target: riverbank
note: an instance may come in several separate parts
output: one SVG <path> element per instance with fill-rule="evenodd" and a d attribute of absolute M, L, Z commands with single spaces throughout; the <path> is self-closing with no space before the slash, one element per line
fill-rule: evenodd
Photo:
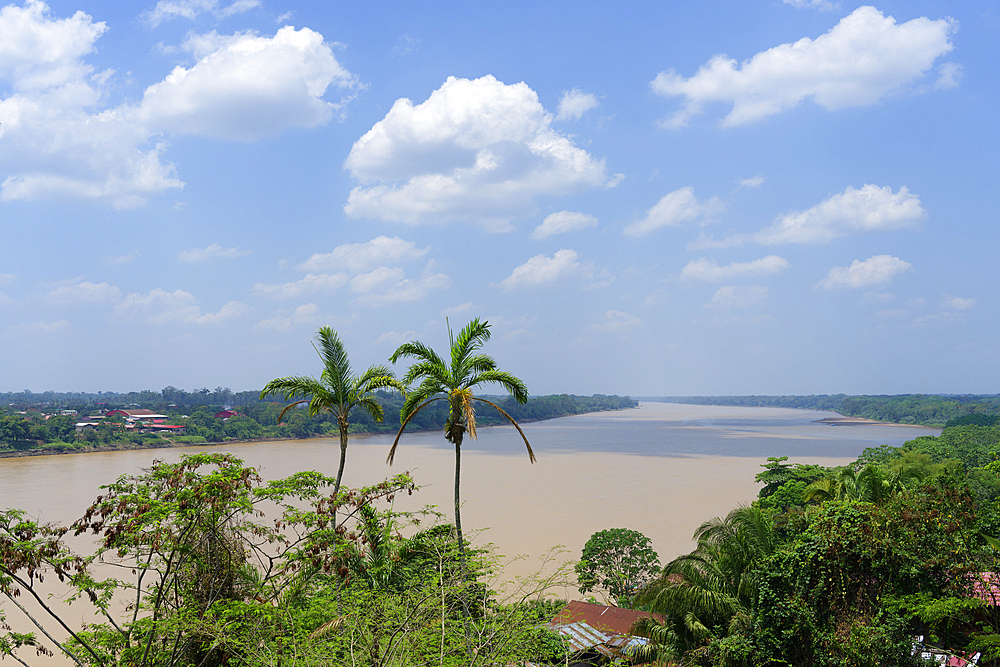
<path fill-rule="evenodd" d="M 329 439 L 336 437 L 328 434 L 317 434 L 305 439 L 293 437 L 268 437 L 253 439 L 235 439 L 213 442 L 180 442 L 163 438 L 161 442 L 150 442 L 136 443 L 128 442 L 66 447 L 52 446 L 50 442 L 33 449 L 0 451 L 0 459 L 45 456 L 139 450 L 149 450 L 191 447 L 213 447 L 255 443 L 265 444 L 272 442 Z M 352 440 L 366 438 L 392 436 L 393 432 L 364 432 L 349 434 Z M 531 419 L 517 420 L 520 425 L 560 419 L 566 416 L 554 416 Z M 617 412 L 639 409 L 637 408 L 619 408 L 606 410 L 596 410 L 583 414 L 593 414 L 605 412 Z M 408 428 L 406 433 L 428 433 L 439 432 L 441 428 L 425 429 L 414 429 Z M 503 427 L 503 423 L 498 425 L 480 426 L 478 430 Z"/>

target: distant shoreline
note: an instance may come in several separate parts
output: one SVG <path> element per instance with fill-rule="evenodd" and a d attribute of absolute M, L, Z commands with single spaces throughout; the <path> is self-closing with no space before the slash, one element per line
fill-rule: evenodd
<path fill-rule="evenodd" d="M 254 439 L 231 440 L 197 443 L 164 441 L 155 443 L 122 443 L 106 444 L 75 448 L 46 448 L 6 451 L 0 452 L 0 459 L 40 456 L 51 456 L 96 453 L 118 451 L 168 449 L 190 447 L 214 447 L 254 443 L 262 443 L 322 439 L 339 439 L 339 434 L 312 435 L 306 438 L 296 437 L 274 437 Z M 391 430 L 380 433 L 367 432 L 350 434 L 351 439 L 366 438 L 380 436 L 392 436 Z M 554 417 L 547 417 L 519 420 L 518 424 L 524 424 L 576 416 L 580 415 L 561 415 Z M 638 409 L 638 407 L 596 410 L 580 414 L 590 414 Z M 407 433 L 433 432 L 441 430 L 439 427 L 431 429 L 408 429 Z M 510 423 L 478 427 L 480 430 L 510 426 Z"/>

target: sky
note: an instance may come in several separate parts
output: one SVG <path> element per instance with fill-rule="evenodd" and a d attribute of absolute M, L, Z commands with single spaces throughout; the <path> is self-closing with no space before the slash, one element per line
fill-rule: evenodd
<path fill-rule="evenodd" d="M 448 347 L 446 319 L 456 331 L 475 316 L 489 321 L 493 335 L 485 350 L 536 393 L 651 395 L 997 393 L 1000 374 L 998 232 L 1000 7 L 982 0 L 882 2 L 873 6 L 823 0 L 525 3 L 283 2 L 276 0 L 29 1 L 0 8 L 0 391 L 135 391 L 162 387 L 256 389 L 275 377 L 321 372 L 311 341 L 320 325 L 339 331 L 356 369 L 384 363 L 400 343 L 417 339 L 440 351 Z"/>

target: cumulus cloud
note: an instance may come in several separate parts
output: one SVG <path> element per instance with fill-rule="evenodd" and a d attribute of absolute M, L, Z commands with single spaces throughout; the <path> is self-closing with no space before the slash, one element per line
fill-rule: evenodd
<path fill-rule="evenodd" d="M 719 288 L 708 303 L 703 306 L 709 309 L 726 310 L 747 308 L 761 304 L 768 298 L 769 290 L 768 286 L 758 285 L 741 286 L 735 285 L 727 285 Z"/>
<path fill-rule="evenodd" d="M 942 308 L 957 310 L 967 310 L 973 308 L 976 304 L 977 300 L 974 298 L 970 298 L 954 297 L 949 294 L 945 294 L 940 304 Z"/>
<path fill-rule="evenodd" d="M 763 229 L 754 236 L 754 242 L 763 245 L 775 245 L 793 243 L 825 243 L 850 233 L 894 230 L 912 227 L 925 215 L 918 197 L 903 186 L 894 194 L 890 186 L 880 187 L 869 183 L 858 189 L 848 186 L 844 192 L 833 196 L 805 211 L 787 213 L 771 226 Z"/>
<path fill-rule="evenodd" d="M 61 285 L 50 291 L 47 298 L 50 302 L 59 305 L 92 304 L 110 303 L 117 301 L 121 298 L 121 292 L 119 288 L 106 282 L 94 283 L 87 281 L 81 281 L 69 284 Z"/>
<path fill-rule="evenodd" d="M 723 204 L 716 198 L 700 201 L 695 197 L 693 187 L 687 186 L 669 193 L 663 197 L 659 202 L 649 209 L 644 217 L 629 224 L 622 230 L 625 235 L 635 237 L 645 235 L 662 227 L 679 227 L 685 223 L 694 221 L 714 214 L 722 210 Z"/>
<path fill-rule="evenodd" d="M 56 333 L 68 329 L 68 323 L 66 319 L 51 322 L 39 321 L 31 323 L 24 323 L 15 325 L 10 327 L 10 331 L 18 333 L 39 334 L 43 334 Z"/>
<path fill-rule="evenodd" d="M 822 11 L 832 11 L 840 8 L 840 2 L 832 2 L 829 0 L 781 0 L 786 4 L 799 8 L 807 8 L 816 9 Z"/>
<path fill-rule="evenodd" d="M 738 186 L 737 190 L 744 188 L 758 188 L 765 182 L 765 178 L 759 174 L 749 178 L 737 179 Z"/>
<path fill-rule="evenodd" d="M 218 19 L 226 18 L 253 8 L 260 6 L 259 0 L 236 0 L 229 4 L 220 3 L 219 0 L 160 0 L 153 9 L 143 13 L 142 17 L 148 25 L 154 28 L 166 21 L 178 18 L 193 20 L 202 14 L 207 13 Z"/>
<path fill-rule="evenodd" d="M 596 159 L 551 127 L 552 116 L 543 109 L 534 90 L 523 83 L 508 85 L 488 76 L 473 80 L 450 77 L 420 105 L 404 98 L 396 101 L 390 111 L 353 145 L 343 167 L 363 185 L 353 188 L 343 209 L 349 217 L 385 220 L 409 224 L 472 221 L 494 231 L 509 231 L 511 219 L 529 214 L 534 208 L 534 198 L 543 195 L 559 195 L 616 183 L 607 178 L 604 161 Z"/>
<path fill-rule="evenodd" d="M 896 257 L 888 255 L 877 255 L 864 260 L 854 260 L 850 266 L 844 267 L 835 267 L 830 270 L 828 276 L 820 284 L 824 289 L 829 290 L 840 288 L 859 288 L 888 283 L 897 275 L 912 269 L 912 265 Z"/>
<path fill-rule="evenodd" d="M 734 262 L 724 266 L 720 266 L 713 260 L 702 258 L 690 261 L 681 271 L 681 278 L 699 280 L 709 282 L 720 282 L 737 278 L 770 275 L 778 274 L 788 269 L 790 265 L 784 258 L 774 255 L 771 255 L 748 262 Z"/>
<path fill-rule="evenodd" d="M 414 242 L 402 240 L 398 237 L 379 236 L 365 243 L 345 244 L 338 246 L 330 253 L 316 253 L 297 267 L 301 270 L 310 271 L 334 271 L 343 270 L 355 272 L 362 271 L 384 264 L 396 264 L 421 258 L 428 253 L 429 248 L 418 248 Z"/>
<path fill-rule="evenodd" d="M 741 63 L 725 55 L 716 55 L 688 79 L 672 70 L 660 73 L 650 84 L 654 93 L 667 97 L 684 96 L 683 107 L 663 123 L 670 127 L 685 126 L 690 118 L 703 112 L 706 105 L 715 102 L 733 105 L 731 110 L 720 123 L 725 127 L 746 125 L 793 108 L 808 98 L 828 111 L 873 104 L 892 92 L 899 91 L 929 71 L 938 57 L 952 50 L 951 35 L 958 27 L 952 19 L 931 20 L 923 17 L 900 24 L 871 6 L 862 6 L 844 18 L 827 33 L 815 39 L 805 38 L 764 51 Z"/>
<path fill-rule="evenodd" d="M 772 224 L 753 234 L 734 235 L 718 240 L 702 234 L 688 245 L 688 250 L 737 247 L 749 242 L 766 246 L 790 244 L 821 244 L 850 234 L 908 229 L 914 226 L 926 215 L 918 196 L 910 192 L 906 186 L 902 186 L 894 194 L 891 187 L 867 184 L 858 189 L 848 185 L 844 192 L 832 196 L 804 211 L 792 211 L 781 216 Z"/>
<path fill-rule="evenodd" d="M 579 119 L 588 111 L 599 106 L 598 98 L 593 94 L 583 92 L 579 89 L 575 88 L 573 90 L 565 92 L 560 100 L 557 111 L 556 120 Z"/>
<path fill-rule="evenodd" d="M 237 301 L 231 301 L 225 304 L 217 312 L 203 312 L 197 300 L 191 293 L 181 290 L 170 292 L 157 288 L 145 294 L 137 293 L 129 293 L 115 308 L 116 313 L 120 318 L 136 319 L 155 324 L 165 324 L 169 323 L 203 325 L 217 325 L 239 317 L 249 312 L 249 307 Z"/>
<path fill-rule="evenodd" d="M 332 46 L 313 30 L 284 27 L 272 38 L 251 33 L 192 35 L 183 48 L 198 60 L 191 67 L 178 66 L 162 81 L 147 88 L 140 104 L 106 105 L 121 77 L 113 70 L 96 71 L 87 61 L 108 26 L 79 11 L 67 19 L 53 16 L 48 6 L 38 0 L 29 0 L 22 6 L 8 5 L 0 10 L 0 77 L 8 91 L 0 93 L 0 148 L 5 156 L 0 173 L 0 200 L 71 199 L 105 200 L 120 209 L 140 206 L 151 196 L 184 186 L 172 164 L 164 158 L 169 135 L 194 134 L 244 140 L 274 135 L 290 127 L 311 127 L 328 121 L 348 98 L 332 103 L 321 98 L 333 87 L 349 95 L 358 82 L 333 57 Z"/>
<path fill-rule="evenodd" d="M 515 268 L 509 276 L 499 283 L 507 291 L 518 288 L 535 286 L 555 282 L 577 273 L 581 268 L 577 253 L 569 249 L 560 249 L 551 258 L 541 254 L 532 257 L 525 263 Z"/>
<path fill-rule="evenodd" d="M 237 247 L 229 248 L 225 248 L 218 244 L 212 244 L 203 249 L 197 248 L 180 252 L 178 256 L 178 261 L 185 263 L 197 263 L 217 258 L 224 259 L 229 259 L 241 257 L 251 254 L 250 250 L 241 250 Z"/>
<path fill-rule="evenodd" d="M 642 320 L 625 312 L 616 310 L 609 310 L 604 313 L 599 321 L 590 325 L 591 329 L 604 332 L 612 332 L 625 330 L 633 328 L 642 324 Z"/>
<path fill-rule="evenodd" d="M 541 240 L 555 235 L 584 229 L 597 226 L 599 220 L 594 216 L 580 212 L 566 211 L 561 211 L 548 215 L 539 226 L 530 234 L 533 239 Z"/>
<path fill-rule="evenodd" d="M 298 306 L 290 315 L 286 316 L 281 315 L 258 322 L 254 327 L 256 329 L 269 329 L 283 331 L 290 329 L 294 326 L 305 325 L 314 325 L 318 324 L 318 314 L 319 310 L 316 304 L 309 303 Z"/>
<path fill-rule="evenodd" d="M 271 38 L 247 31 L 229 36 L 210 33 L 190 38 L 183 47 L 200 59 L 190 69 L 178 65 L 162 82 L 148 86 L 138 111 L 139 117 L 148 125 L 176 134 L 191 134 L 247 141 L 273 136 L 291 127 L 309 128 L 329 122 L 336 110 L 346 103 L 346 97 L 336 104 L 322 99 L 331 85 L 346 92 L 357 87 L 358 81 L 335 58 L 331 47 L 317 31 L 284 26 Z"/>
<path fill-rule="evenodd" d="M 304 294 L 319 293 L 328 293 L 337 291 L 347 283 L 349 276 L 345 273 L 330 274 L 326 273 L 315 274 L 309 273 L 299 280 L 278 284 L 256 283 L 252 290 L 256 294 L 274 298 L 293 298 Z"/>
<path fill-rule="evenodd" d="M 352 291 L 360 293 L 357 302 L 372 305 L 382 305 L 394 303 L 419 301 L 424 299 L 430 291 L 449 288 L 452 281 L 447 275 L 433 272 L 432 265 L 418 278 L 411 279 L 405 277 L 402 269 L 381 267 L 369 273 L 356 276 L 351 282 Z"/>
<path fill-rule="evenodd" d="M 135 248 L 125 255 L 109 255 L 100 257 L 102 262 L 109 265 L 118 265 L 127 264 L 133 261 L 141 255 Z"/>

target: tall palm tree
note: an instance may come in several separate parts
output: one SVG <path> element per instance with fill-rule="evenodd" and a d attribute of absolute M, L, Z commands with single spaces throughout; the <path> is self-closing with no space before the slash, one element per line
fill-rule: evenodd
<path fill-rule="evenodd" d="M 374 392 L 380 389 L 391 389 L 404 392 L 404 386 L 388 367 L 374 365 L 359 376 L 353 373 L 344 345 L 334 330 L 329 327 L 321 327 L 315 336 L 319 345 L 313 344 L 323 362 L 323 369 L 319 379 L 307 376 L 288 376 L 270 381 L 261 392 L 260 399 L 270 394 L 278 394 L 286 401 L 298 399 L 284 408 L 279 417 L 279 423 L 290 409 L 299 404 L 308 402 L 308 412 L 311 417 L 325 411 L 333 414 L 337 421 L 340 440 L 340 460 L 334 488 L 335 499 L 341 486 L 346 457 L 351 411 L 356 407 L 365 411 L 376 421 L 382 421 L 383 411 Z"/>
<path fill-rule="evenodd" d="M 408 424 L 422 409 L 436 401 L 445 400 L 449 402 L 449 415 L 444 426 L 445 438 L 455 446 L 454 512 L 462 576 L 466 576 L 466 556 L 460 512 L 461 447 L 466 433 L 476 439 L 475 402 L 485 403 L 495 409 L 514 425 L 524 441 L 531 462 L 535 463 L 535 456 L 525 435 L 515 420 L 497 404 L 473 395 L 473 388 L 483 384 L 493 383 L 501 385 L 521 404 L 528 400 L 528 392 L 523 382 L 512 374 L 499 370 L 494 358 L 477 352 L 490 337 L 489 323 L 475 318 L 462 329 L 456 339 L 449 328 L 450 350 L 450 364 L 422 342 L 414 341 L 401 345 L 389 359 L 393 363 L 404 357 L 416 359 L 402 380 L 407 387 L 420 379 L 419 386 L 408 390 L 400 415 L 401 426 L 387 458 L 388 463 L 392 463 L 400 437 Z M 467 650 L 472 654 L 468 628 L 468 610 L 463 597 L 463 608 L 466 624 Z"/>

